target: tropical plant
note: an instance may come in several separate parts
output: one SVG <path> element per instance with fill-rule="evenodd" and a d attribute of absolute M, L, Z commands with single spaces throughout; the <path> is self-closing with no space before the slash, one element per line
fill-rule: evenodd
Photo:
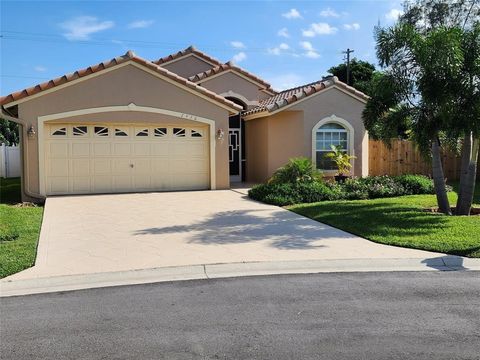
<path fill-rule="evenodd" d="M 272 177 L 270 178 L 269 183 L 275 184 L 296 183 L 304 183 L 313 182 L 317 180 L 321 179 L 321 174 L 315 167 L 311 160 L 305 157 L 291 158 L 288 163 L 282 167 L 276 170 Z"/>
<path fill-rule="evenodd" d="M 0 118 L 0 143 L 3 143 L 8 146 L 18 145 L 19 143 L 19 127 L 16 123 L 3 119 Z"/>
<path fill-rule="evenodd" d="M 340 146 L 331 145 L 332 151 L 326 154 L 325 156 L 330 159 L 334 162 L 336 166 L 338 171 L 338 175 L 343 176 L 347 175 L 352 167 L 351 160 L 356 158 L 356 156 L 350 155 Z"/>
<path fill-rule="evenodd" d="M 371 137 L 388 141 L 397 134 L 415 141 L 424 155 L 431 158 L 435 191 L 440 212 L 451 214 L 450 205 L 447 197 L 445 180 L 440 153 L 441 146 L 458 146 L 459 140 L 464 137 L 464 151 L 469 153 L 462 167 L 471 176 L 467 181 L 461 182 L 467 189 L 459 198 L 467 198 L 467 206 L 469 212 L 475 182 L 473 173 L 474 153 L 478 147 L 473 139 L 479 132 L 479 58 L 478 24 L 471 20 L 479 12 L 478 1 L 419 0 L 407 2 L 405 6 L 405 13 L 394 26 L 384 29 L 376 28 L 377 55 L 381 66 L 385 68 L 383 75 L 377 80 L 363 114 L 364 123 Z M 469 138 L 472 144 L 469 148 Z"/>

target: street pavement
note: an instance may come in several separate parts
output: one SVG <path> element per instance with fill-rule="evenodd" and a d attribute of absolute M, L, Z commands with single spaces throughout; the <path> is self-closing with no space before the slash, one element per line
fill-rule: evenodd
<path fill-rule="evenodd" d="M 283 275 L 197 280 L 114 287 L 4 298 L 0 299 L 1 320 L 0 355 L 1 359 L 369 359 L 480 359 L 480 273 L 473 271 L 443 271 L 439 272 L 380 272 Z"/>

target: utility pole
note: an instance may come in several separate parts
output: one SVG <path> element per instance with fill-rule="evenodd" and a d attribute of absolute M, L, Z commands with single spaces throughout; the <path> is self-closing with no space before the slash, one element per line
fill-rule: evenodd
<path fill-rule="evenodd" d="M 355 51 L 352 49 L 347 48 L 347 50 L 342 52 L 342 53 L 346 54 L 347 68 L 347 85 L 350 85 L 350 53 L 352 53 Z"/>

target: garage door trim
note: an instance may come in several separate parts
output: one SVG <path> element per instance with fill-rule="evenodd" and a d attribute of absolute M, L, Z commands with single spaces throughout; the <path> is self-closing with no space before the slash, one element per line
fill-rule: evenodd
<path fill-rule="evenodd" d="M 40 194 L 46 197 L 46 177 L 45 164 L 44 133 L 44 122 L 62 119 L 75 116 L 108 112 L 122 112 L 126 111 L 139 112 L 143 112 L 161 114 L 175 117 L 186 120 L 207 124 L 209 125 L 209 136 L 210 188 L 216 190 L 216 180 L 215 176 L 216 172 L 215 161 L 215 121 L 213 120 L 191 114 L 183 113 L 165 109 L 135 105 L 132 103 L 128 105 L 88 108 L 65 112 L 46 115 L 38 117 L 38 143 L 39 165 L 39 180 Z"/>

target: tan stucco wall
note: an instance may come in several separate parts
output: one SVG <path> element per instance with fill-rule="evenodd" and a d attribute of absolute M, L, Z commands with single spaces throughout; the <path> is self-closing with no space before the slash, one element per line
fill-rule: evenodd
<path fill-rule="evenodd" d="M 231 91 L 235 93 L 239 94 L 243 96 L 250 101 L 258 101 L 261 99 L 265 98 L 266 93 L 259 91 L 259 86 L 232 72 L 224 72 L 217 76 L 210 78 L 198 84 L 218 94 L 222 94 Z"/>
<path fill-rule="evenodd" d="M 186 78 L 211 69 L 214 66 L 210 64 L 196 57 L 196 56 L 192 55 L 185 57 L 166 64 L 161 66 L 162 67 L 183 77 Z"/>
<path fill-rule="evenodd" d="M 247 164 L 246 171 L 246 182 L 262 182 L 267 178 L 268 174 L 268 118 L 263 118 L 252 121 L 245 122 L 245 128 L 246 164 Z"/>
<path fill-rule="evenodd" d="M 318 122 L 327 117 L 334 115 L 349 122 L 354 129 L 354 155 L 358 157 L 354 161 L 353 176 L 368 176 L 368 136 L 363 124 L 361 116 L 365 104 L 337 89 L 333 88 L 307 99 L 283 111 L 272 116 L 246 121 L 246 141 L 250 142 L 249 137 L 255 137 L 255 142 L 262 141 L 266 145 L 257 148 L 257 154 L 248 156 L 249 148 L 247 144 L 247 171 L 249 181 L 264 181 L 270 177 L 277 168 L 285 164 L 290 158 L 301 156 L 312 158 L 312 129 Z M 252 156 L 257 156 L 268 159 L 267 164 L 261 163 L 254 159 L 252 161 Z M 252 134 L 257 131 L 256 122 L 262 122 L 264 129 L 256 134 Z M 259 153 L 266 150 L 267 154 Z"/>
<path fill-rule="evenodd" d="M 170 110 L 203 117 L 214 121 L 216 129 L 228 130 L 228 111 L 212 103 L 132 65 L 127 65 L 45 95 L 31 99 L 18 105 L 19 109 L 19 117 L 27 122 L 26 129 L 32 125 L 38 130 L 37 118 L 41 116 L 89 108 L 135 104 L 139 106 L 151 107 Z M 170 117 L 165 115 L 136 112 L 113 112 L 66 119 L 66 121 L 79 120 L 108 122 L 155 123 L 155 122 L 186 125 L 191 122 L 175 117 Z M 28 192 L 39 193 L 38 144 L 38 136 L 32 139 L 25 136 L 24 150 L 27 164 L 25 170 L 25 178 L 27 182 Z M 217 189 L 224 189 L 229 187 L 228 143 L 216 141 L 216 183 Z"/>

